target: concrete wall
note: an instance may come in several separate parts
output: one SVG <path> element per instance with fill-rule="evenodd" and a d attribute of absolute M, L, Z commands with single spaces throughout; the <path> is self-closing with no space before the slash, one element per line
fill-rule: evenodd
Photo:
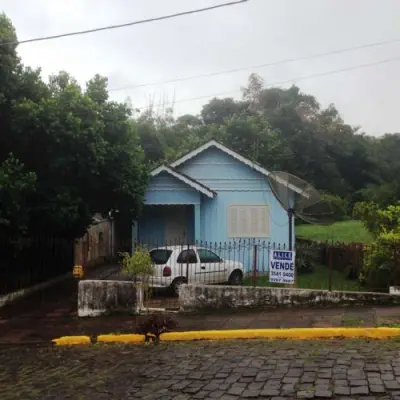
<path fill-rule="evenodd" d="M 297 307 L 321 307 L 353 305 L 396 305 L 400 304 L 400 296 L 381 293 L 351 292 L 343 292 L 301 289 L 271 288 L 239 286 L 218 286 L 189 284 L 190 285 L 183 285 L 179 297 L 182 311 L 207 310 L 245 308 Z"/>
<path fill-rule="evenodd" d="M 137 290 L 134 283 L 129 281 L 92 280 L 83 280 L 79 282 L 78 293 L 78 317 L 92 317 L 110 313 L 110 314 L 119 312 L 126 313 L 136 313 L 138 310 L 137 304 L 140 304 L 137 298 Z"/>

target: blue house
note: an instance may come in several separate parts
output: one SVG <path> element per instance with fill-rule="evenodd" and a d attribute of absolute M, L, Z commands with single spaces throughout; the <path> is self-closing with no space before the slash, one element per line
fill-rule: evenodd
<path fill-rule="evenodd" d="M 150 247 L 160 246 L 164 244 L 185 244 L 197 242 L 217 243 L 236 247 L 240 243 L 258 242 L 281 248 L 288 247 L 289 229 L 287 212 L 281 205 L 271 190 L 267 179 L 270 172 L 221 144 L 212 140 L 168 165 L 162 165 L 151 172 L 151 180 L 145 194 L 143 215 L 133 225 L 133 239 L 145 243 Z M 250 264 L 251 252 L 248 248 L 249 255 L 242 255 Z"/>

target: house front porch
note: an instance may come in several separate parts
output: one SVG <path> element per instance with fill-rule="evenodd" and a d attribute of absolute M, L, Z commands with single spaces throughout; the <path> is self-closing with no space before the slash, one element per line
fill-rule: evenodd
<path fill-rule="evenodd" d="M 137 242 L 151 246 L 173 245 L 180 244 L 186 244 L 201 240 L 201 205 L 204 198 L 212 199 L 217 195 L 213 191 L 189 177 L 180 173 L 174 169 L 166 166 L 162 166 L 152 172 L 152 178 L 148 187 L 145 193 L 144 206 L 144 210 L 138 220 L 133 222 L 132 229 L 133 246 Z"/>
<path fill-rule="evenodd" d="M 133 236 L 138 243 L 145 244 L 152 247 L 167 245 L 181 245 L 188 244 L 200 239 L 200 204 L 175 204 L 167 205 L 163 205 L 146 205 L 142 214 L 133 228 L 134 232 Z"/>

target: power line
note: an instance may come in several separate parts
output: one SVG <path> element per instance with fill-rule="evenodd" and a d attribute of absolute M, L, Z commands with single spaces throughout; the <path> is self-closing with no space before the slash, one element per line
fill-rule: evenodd
<path fill-rule="evenodd" d="M 400 61 L 400 56 L 373 62 L 344 68 L 305 76 L 267 84 L 264 86 L 268 87 L 286 84 L 287 83 L 293 83 L 298 81 L 316 78 L 350 71 L 382 64 L 396 61 Z M 241 91 L 238 90 L 234 91 L 220 93 L 207 95 L 192 98 L 179 100 L 175 100 L 174 102 L 166 105 L 172 105 L 176 103 L 180 103 L 187 102 L 209 98 L 211 97 L 224 96 L 232 94 L 241 93 Z M 133 107 L 136 109 L 140 110 L 148 108 L 146 105 L 142 107 Z M 156 108 L 161 108 L 160 106 Z"/>
<path fill-rule="evenodd" d="M 65 37 L 75 36 L 79 35 L 92 33 L 102 31 L 115 29 L 147 23 L 164 20 L 170 19 L 187 15 L 209 11 L 224 7 L 232 6 L 249 1 L 250 0 L 239 0 L 230 2 L 198 9 L 181 12 L 158 17 L 151 18 L 122 24 L 115 25 L 111 25 L 103 27 L 79 31 L 71 32 L 60 34 L 42 37 L 28 39 L 19 41 L 15 41 L 0 43 L 0 46 L 29 43 L 34 42 L 50 40 Z"/>
<path fill-rule="evenodd" d="M 376 47 L 400 42 L 400 39 L 394 39 L 390 40 L 377 42 L 335 50 L 327 52 L 318 53 L 311 55 L 285 59 L 274 61 L 267 63 L 250 66 L 224 70 L 196 75 L 171 79 L 167 80 L 134 85 L 128 85 L 109 89 L 109 91 L 116 91 L 128 89 L 133 89 L 143 87 L 159 85 L 184 81 L 201 78 L 221 75 L 244 71 L 251 69 L 257 69 L 289 63 L 298 61 L 302 61 L 310 59 L 323 57 L 331 55 L 338 54 L 368 48 Z"/>

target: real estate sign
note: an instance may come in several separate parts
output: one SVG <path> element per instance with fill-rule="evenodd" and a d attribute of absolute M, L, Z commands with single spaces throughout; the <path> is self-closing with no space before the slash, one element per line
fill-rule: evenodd
<path fill-rule="evenodd" d="M 269 283 L 274 283 L 295 284 L 295 251 L 271 250 L 270 249 L 269 271 Z"/>

